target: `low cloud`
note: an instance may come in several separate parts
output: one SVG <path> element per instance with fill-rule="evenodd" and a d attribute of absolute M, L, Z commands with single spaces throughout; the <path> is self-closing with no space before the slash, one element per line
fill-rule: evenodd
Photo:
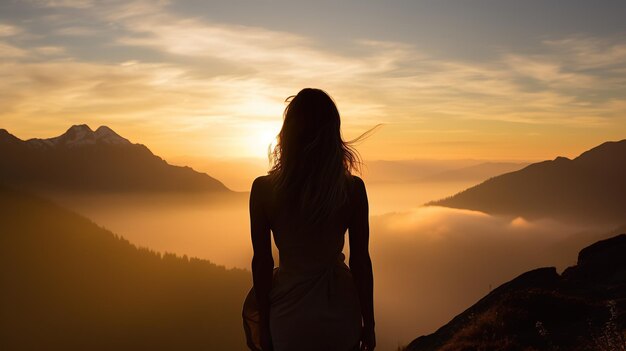
<path fill-rule="evenodd" d="M 551 220 L 530 221 L 520 217 L 508 218 L 488 215 L 480 212 L 436 207 L 421 207 L 411 211 L 375 216 L 370 221 L 371 240 L 370 247 L 375 273 L 376 311 L 378 315 L 377 326 L 386 349 L 393 349 L 398 343 L 405 344 L 420 335 L 431 333 L 477 301 L 492 289 L 526 271 L 543 266 L 556 266 L 560 270 L 575 263 L 578 250 L 602 237 L 610 229 L 599 227 L 584 228 Z"/>
<path fill-rule="evenodd" d="M 431 333 L 477 301 L 492 289 L 526 271 L 543 266 L 556 266 L 560 270 L 576 263 L 577 254 L 580 249 L 602 238 L 612 228 L 594 227 L 585 228 L 552 220 L 531 221 L 523 218 L 493 216 L 480 212 L 437 207 L 419 207 L 412 210 L 370 216 L 370 250 L 374 271 L 377 326 L 380 350 L 391 350 L 423 334 Z M 113 195 L 109 197 L 61 201 L 92 219 L 137 244 L 157 250 L 205 258 L 221 264 L 249 269 L 252 254 L 247 217 L 247 196 L 242 196 L 230 206 L 221 200 L 198 198 L 172 197 L 147 201 L 140 199 L 126 199 Z"/>

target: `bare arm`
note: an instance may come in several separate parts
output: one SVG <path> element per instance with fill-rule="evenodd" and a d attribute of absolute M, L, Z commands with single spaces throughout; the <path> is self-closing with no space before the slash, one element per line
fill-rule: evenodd
<path fill-rule="evenodd" d="M 253 285 L 259 308 L 261 329 L 261 333 L 267 338 L 269 338 L 269 324 L 270 302 L 269 295 L 272 285 L 272 273 L 274 265 L 271 249 L 271 237 L 270 226 L 263 205 L 263 197 L 267 195 L 263 191 L 260 178 L 256 178 L 253 182 L 250 193 L 249 206 L 252 243 L 254 252 L 252 262 Z"/>
<path fill-rule="evenodd" d="M 373 339 L 374 331 L 373 284 L 373 278 L 372 265 L 369 253 L 368 245 L 369 239 L 369 212 L 367 195 L 364 183 L 360 177 L 355 177 L 354 204 L 352 216 L 349 225 L 349 232 L 350 254 L 349 265 L 353 275 L 357 288 L 359 296 L 363 320 L 364 334 L 371 334 L 371 338 Z M 375 346 L 375 340 L 370 340 L 369 350 Z"/>

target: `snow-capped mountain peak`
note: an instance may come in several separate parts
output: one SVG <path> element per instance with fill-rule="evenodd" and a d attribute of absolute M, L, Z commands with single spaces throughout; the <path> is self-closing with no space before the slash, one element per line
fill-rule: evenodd
<path fill-rule="evenodd" d="M 131 144 L 130 141 L 120 136 L 107 126 L 100 126 L 95 132 L 86 124 L 74 125 L 68 129 L 65 133 L 57 137 L 45 139 L 33 139 L 29 140 L 29 144 L 40 147 L 53 146 L 78 147 L 87 145 L 104 144 Z"/>
<path fill-rule="evenodd" d="M 130 143 L 130 141 L 122 137 L 115 132 L 110 128 L 106 126 L 100 126 L 94 133 L 97 142 L 101 142 L 111 144 L 125 144 Z"/>
<path fill-rule="evenodd" d="M 53 139 L 57 139 L 57 142 L 61 142 L 66 145 L 75 144 L 75 145 L 84 144 L 95 144 L 95 138 L 94 133 L 88 125 L 84 124 L 82 125 L 75 125 L 69 128 L 68 131 L 59 137 Z"/>

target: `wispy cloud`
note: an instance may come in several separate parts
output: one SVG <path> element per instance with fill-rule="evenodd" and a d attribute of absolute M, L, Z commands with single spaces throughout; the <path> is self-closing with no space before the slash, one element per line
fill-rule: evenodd
<path fill-rule="evenodd" d="M 86 37 L 95 35 L 101 33 L 101 30 L 89 27 L 83 26 L 71 26 L 69 27 L 65 27 L 57 29 L 54 33 L 58 35 L 68 36 L 75 37 Z"/>
<path fill-rule="evenodd" d="M 579 35 L 575 35 L 570 37 L 556 40 L 545 40 L 544 44 L 564 54 L 562 58 L 567 63 L 581 69 L 605 68 L 613 66 L 623 67 L 626 60 L 626 43 L 622 41 L 617 42 L 613 40 Z"/>
<path fill-rule="evenodd" d="M 32 0 L 35 4 L 40 6 L 52 8 L 65 8 L 82 9 L 89 8 L 94 6 L 94 1 L 90 0 Z"/>
<path fill-rule="evenodd" d="M 13 58 L 22 57 L 26 56 L 27 51 L 22 49 L 18 47 L 5 42 L 0 41 L 0 57 L 7 58 Z"/>
<path fill-rule="evenodd" d="M 13 36 L 19 33 L 21 29 L 17 27 L 12 25 L 0 23 L 0 37 L 8 37 Z"/>
<path fill-rule="evenodd" d="M 326 85 L 350 95 L 360 91 L 361 95 L 376 96 L 379 103 L 371 112 L 376 113 L 376 118 L 396 118 L 405 114 L 409 120 L 417 114 L 430 116 L 436 114 L 468 119 L 475 118 L 534 123 L 588 123 L 591 115 L 599 122 L 603 117 L 597 109 L 599 104 L 579 104 L 586 94 L 607 88 L 602 74 L 579 72 L 576 67 L 561 65 L 570 53 L 561 49 L 564 43 L 552 42 L 543 43 L 552 51 L 543 57 L 520 54 L 505 54 L 498 60 L 481 64 L 439 60 L 402 43 L 362 40 L 355 41 L 352 48 L 361 53 L 357 56 L 324 50 L 312 40 L 292 34 L 259 28 L 209 23 L 197 19 L 181 18 L 157 12 L 147 16 L 133 16 L 126 14 L 120 19 L 131 35 L 119 38 L 117 42 L 131 46 L 147 46 L 175 55 L 216 58 L 240 67 L 240 75 L 265 81 L 268 87 L 323 78 Z M 571 47 L 584 47 L 587 57 L 591 49 L 609 51 L 613 57 L 622 53 L 618 46 L 607 47 L 610 43 L 593 42 L 595 46 L 589 46 L 590 38 L 564 39 L 577 42 Z M 519 78 L 532 79 L 540 85 L 530 89 Z M 613 59 L 603 64 L 614 64 L 619 61 Z M 571 92 L 574 87 L 583 91 Z"/>
<path fill-rule="evenodd" d="M 71 42 L 43 44 L 12 38 L 17 34 L 28 35 L 28 31 L 9 25 L 0 25 L 0 32 L 7 40 L 0 42 L 3 75 L 9 77 L 0 83 L 7 109 L 0 113 L 7 120 L 70 116 L 115 120 L 144 121 L 149 125 L 176 125 L 183 130 L 196 131 L 195 142 L 209 147 L 200 135 L 212 129 L 221 129 L 220 142 L 230 135 L 232 145 L 242 144 L 241 130 L 252 124 L 263 127 L 267 136 L 279 127 L 284 98 L 307 86 L 322 87 L 335 96 L 350 132 L 361 131 L 382 121 L 406 129 L 419 122 L 420 128 L 443 119 L 458 124 L 453 128 L 471 130 L 473 121 L 492 121 L 538 125 L 563 125 L 573 128 L 609 128 L 624 120 L 626 111 L 623 101 L 626 94 L 626 42 L 579 35 L 538 42 L 539 52 L 528 53 L 510 48 L 491 60 L 479 62 L 438 57 L 407 43 L 356 38 L 340 47 L 332 47 L 316 38 L 262 27 L 212 21 L 199 17 L 187 17 L 171 11 L 167 1 L 115 1 L 105 4 L 86 1 L 47 1 L 39 5 L 81 11 L 81 21 L 59 27 L 58 15 L 47 19 L 52 25 L 54 34 L 82 40 L 93 35 L 104 36 L 92 46 L 97 54 L 72 49 Z M 259 153 L 250 147 L 243 149 L 235 147 L 233 153 Z M 424 140 L 421 144 L 435 145 L 435 140 Z M 449 148 L 455 142 L 444 138 Z M 462 139 L 468 145 L 478 140 Z M 45 90 L 45 96 L 32 93 Z"/>
<path fill-rule="evenodd" d="M 66 54 L 65 48 L 64 47 L 56 46 L 39 46 L 41 47 L 37 47 L 33 48 L 33 52 L 45 56 L 57 56 Z"/>

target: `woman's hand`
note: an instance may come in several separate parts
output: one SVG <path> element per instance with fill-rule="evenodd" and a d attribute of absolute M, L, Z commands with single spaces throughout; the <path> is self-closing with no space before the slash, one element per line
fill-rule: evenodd
<path fill-rule="evenodd" d="M 373 328 L 365 328 L 365 326 L 362 330 L 361 339 L 361 343 L 360 350 L 363 351 L 372 351 L 374 350 L 376 346 L 376 342 L 375 333 Z"/>

